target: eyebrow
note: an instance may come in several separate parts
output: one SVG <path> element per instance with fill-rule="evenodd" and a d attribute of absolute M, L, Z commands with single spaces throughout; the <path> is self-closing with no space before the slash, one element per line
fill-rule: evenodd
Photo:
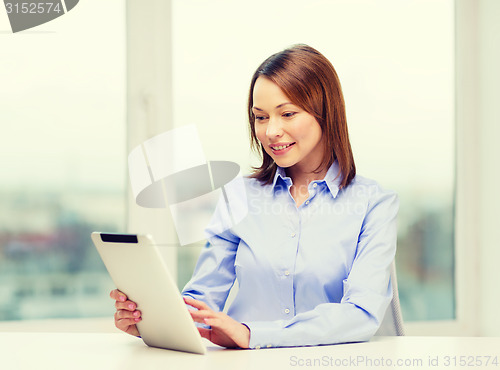
<path fill-rule="evenodd" d="M 275 107 L 274 109 L 278 109 L 288 104 L 294 104 L 290 102 L 285 102 L 283 103 L 282 103 Z M 263 111 L 263 109 L 253 106 L 252 109 L 254 109 L 259 111 Z"/>

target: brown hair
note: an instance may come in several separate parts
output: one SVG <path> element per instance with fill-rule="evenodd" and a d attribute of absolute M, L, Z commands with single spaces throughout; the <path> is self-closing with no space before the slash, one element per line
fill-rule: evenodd
<path fill-rule="evenodd" d="M 255 178 L 264 183 L 269 184 L 273 181 L 277 166 L 273 160 L 262 147 L 257 138 L 254 125 L 255 117 L 252 111 L 253 103 L 253 92 L 256 81 L 260 76 L 264 76 L 277 85 L 291 101 L 291 102 L 315 117 L 321 128 L 325 143 L 325 151 L 323 161 L 315 171 L 319 171 L 322 168 L 329 168 L 337 159 L 341 172 L 340 188 L 347 187 L 356 174 L 356 170 L 348 133 L 344 99 L 339 79 L 333 66 L 321 53 L 308 45 L 298 44 L 270 56 L 258 67 L 253 76 L 251 82 L 248 101 L 248 113 L 252 148 L 262 156 L 262 163 L 260 167 L 254 167 L 254 172 L 251 177 Z"/>

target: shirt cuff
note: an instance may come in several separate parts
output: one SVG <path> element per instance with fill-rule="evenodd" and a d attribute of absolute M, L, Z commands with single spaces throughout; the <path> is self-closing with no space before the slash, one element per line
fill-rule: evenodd
<path fill-rule="evenodd" d="M 266 322 L 250 322 L 242 323 L 250 329 L 250 335 L 249 348 L 253 349 L 270 348 L 283 346 L 282 339 L 281 337 L 283 333 L 283 326 L 281 321 L 270 321 Z"/>

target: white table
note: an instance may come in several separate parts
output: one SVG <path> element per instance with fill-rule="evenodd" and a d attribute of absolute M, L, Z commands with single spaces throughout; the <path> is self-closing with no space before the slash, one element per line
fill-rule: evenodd
<path fill-rule="evenodd" d="M 206 356 L 146 347 L 141 340 L 122 333 L 58 333 L 28 332 L 0 332 L 0 369 L 10 370 L 15 369 L 84 369 L 88 370 L 109 369 L 181 369 L 196 370 L 200 369 L 235 370 L 256 369 L 260 370 L 275 369 L 430 369 L 500 369 L 500 338 L 430 337 L 376 337 L 370 342 L 327 346 L 248 350 L 230 350 L 210 345 L 207 340 L 208 352 Z M 488 358 L 484 356 L 490 356 L 489 366 L 484 366 Z"/>

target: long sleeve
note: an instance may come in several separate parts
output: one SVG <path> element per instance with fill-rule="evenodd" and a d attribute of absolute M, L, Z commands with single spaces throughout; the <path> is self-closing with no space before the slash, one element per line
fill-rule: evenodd
<path fill-rule="evenodd" d="M 343 295 L 340 303 L 321 303 L 311 310 L 296 314 L 293 318 L 286 320 L 262 321 L 243 321 L 251 330 L 250 348 L 255 348 L 328 344 L 363 341 L 369 340 L 377 330 L 383 318 L 392 297 L 392 288 L 390 280 L 390 266 L 395 256 L 397 231 L 396 220 L 399 204 L 397 197 L 393 192 L 378 192 L 370 197 L 365 215 L 363 219 L 353 260 L 347 278 L 343 280 Z"/>
<path fill-rule="evenodd" d="M 235 279 L 235 271 L 234 262 L 238 244 L 238 240 L 227 231 L 221 234 L 213 236 L 209 238 L 200 255 L 192 277 L 183 290 L 181 294 L 207 303 L 213 309 L 220 312 L 223 308 L 230 290 L 234 283 Z"/>

